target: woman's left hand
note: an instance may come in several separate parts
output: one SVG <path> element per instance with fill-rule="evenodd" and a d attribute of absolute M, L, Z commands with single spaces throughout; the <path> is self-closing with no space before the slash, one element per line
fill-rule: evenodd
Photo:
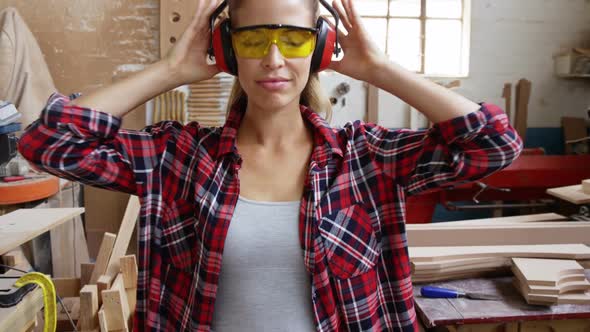
<path fill-rule="evenodd" d="M 343 49 L 345 54 L 343 58 L 339 61 L 332 61 L 328 68 L 336 71 L 340 73 L 362 81 L 369 82 L 372 72 L 378 71 L 379 66 L 386 64 L 389 60 L 386 54 L 380 50 L 376 44 L 369 36 L 355 7 L 352 0 L 333 0 L 333 6 L 340 16 L 340 22 L 349 34 L 345 35 L 340 28 L 338 34 L 339 42 Z"/>

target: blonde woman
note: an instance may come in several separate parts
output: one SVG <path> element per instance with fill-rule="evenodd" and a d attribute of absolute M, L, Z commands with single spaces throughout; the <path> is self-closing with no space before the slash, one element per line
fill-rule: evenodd
<path fill-rule="evenodd" d="M 519 154 L 523 145 L 501 109 L 491 104 L 477 104 L 421 78 L 390 61 L 370 39 L 351 0 L 334 0 L 333 6 L 346 33 L 330 25 L 332 38 L 338 30 L 338 39 L 320 38 L 319 24 L 326 30 L 326 21 L 318 19 L 319 5 L 329 6 L 316 0 L 230 0 L 226 39 L 212 36 L 210 17 L 219 7 L 217 1 L 197 0 L 198 8 L 189 27 L 166 57 L 136 75 L 83 97 L 53 94 L 38 120 L 27 129 L 19 144 L 20 153 L 46 172 L 93 186 L 130 193 L 140 197 L 138 302 L 134 323 L 135 331 L 412 331 L 417 329 L 405 230 L 405 197 L 442 187 L 479 179 L 509 165 Z M 336 130 L 319 113 L 330 113 L 320 93 L 316 70 L 328 68 L 388 91 L 424 113 L 435 125 L 429 130 L 391 130 L 375 124 L 356 121 Z M 151 98 L 177 86 L 208 79 L 232 66 L 236 77 L 227 120 L 223 128 L 205 128 L 196 123 L 161 122 L 138 131 L 120 129 L 122 115 Z M 325 49 L 317 49 L 321 41 L 328 50 L 343 48 L 344 56 L 339 62 L 326 61 Z M 218 65 L 209 65 L 205 59 L 212 48 Z"/>

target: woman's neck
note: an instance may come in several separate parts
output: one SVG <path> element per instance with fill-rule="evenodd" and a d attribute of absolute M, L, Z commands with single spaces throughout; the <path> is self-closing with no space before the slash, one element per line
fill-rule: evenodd
<path fill-rule="evenodd" d="M 268 151 L 276 151 L 288 149 L 294 145 L 304 144 L 310 142 L 310 137 L 311 133 L 307 127 L 304 120 L 299 107 L 299 102 L 286 105 L 279 109 L 271 109 L 260 107 L 252 103 L 248 103 L 245 114 L 238 132 L 237 139 L 240 146 L 255 146 Z"/>

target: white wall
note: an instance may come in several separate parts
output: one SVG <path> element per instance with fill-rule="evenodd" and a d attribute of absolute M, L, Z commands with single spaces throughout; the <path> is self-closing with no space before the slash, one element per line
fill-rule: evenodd
<path fill-rule="evenodd" d="M 472 0 L 472 21 L 470 67 L 469 77 L 462 79 L 461 93 L 476 101 L 492 102 L 504 107 L 504 102 L 501 96 L 504 83 L 513 83 L 514 86 L 521 77 L 532 81 L 532 93 L 529 105 L 528 127 L 561 127 L 560 116 L 569 116 L 586 117 L 586 111 L 590 106 L 590 79 L 564 80 L 553 76 L 553 55 L 561 50 L 582 45 L 590 48 L 590 0 Z M 409 127 L 408 106 L 397 98 L 381 90 L 379 101 L 379 123 L 388 127 Z M 352 81 L 335 73 L 327 73 L 322 76 L 322 83 L 329 92 L 339 81 Z M 351 109 L 337 109 L 339 116 L 333 123 L 337 125 L 350 120 L 363 118 Z M 365 98 L 366 91 L 352 91 L 349 98 Z M 358 83 L 353 85 L 362 89 L 362 84 Z"/>

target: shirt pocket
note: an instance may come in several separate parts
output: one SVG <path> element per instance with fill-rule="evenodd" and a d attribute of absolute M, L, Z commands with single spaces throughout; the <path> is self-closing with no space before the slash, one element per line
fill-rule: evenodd
<path fill-rule="evenodd" d="M 319 222 L 319 230 L 324 246 L 326 258 L 331 274 L 336 277 L 342 279 L 346 279 L 354 277 L 369 271 L 374 267 L 381 253 L 381 247 L 380 242 L 373 228 L 370 216 L 367 211 L 366 206 L 362 203 L 356 203 L 348 207 L 341 209 L 336 212 L 324 215 Z"/>

